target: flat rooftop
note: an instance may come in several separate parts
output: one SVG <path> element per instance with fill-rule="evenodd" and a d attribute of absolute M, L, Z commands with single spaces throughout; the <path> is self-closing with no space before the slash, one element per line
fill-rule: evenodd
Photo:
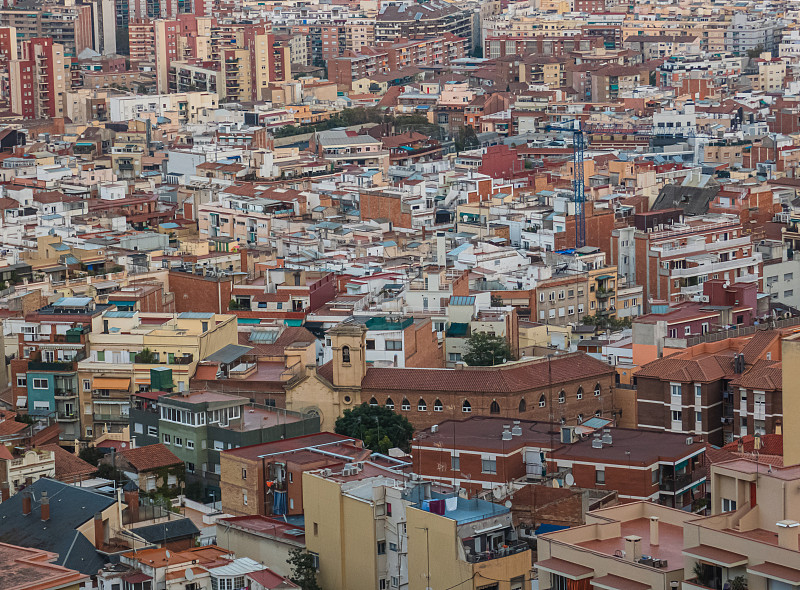
<path fill-rule="evenodd" d="M 658 545 L 651 545 L 650 530 L 650 521 L 646 518 L 638 518 L 628 521 L 622 522 L 620 527 L 621 531 L 620 536 L 599 540 L 594 540 L 578 543 L 576 546 L 610 556 L 625 550 L 625 537 L 632 535 L 641 537 L 641 549 L 642 555 L 667 560 L 668 564 L 667 571 L 683 569 L 683 527 L 659 521 Z"/>
<path fill-rule="evenodd" d="M 618 428 L 609 429 L 612 437 L 612 444 L 603 444 L 602 448 L 592 448 L 593 437 L 589 436 L 574 443 L 562 446 L 552 452 L 553 459 L 586 460 L 593 462 L 650 465 L 657 461 L 676 462 L 703 451 L 705 447 L 704 443 L 698 442 L 687 444 L 687 438 L 685 434 L 657 431 L 648 431 Z"/>
<path fill-rule="evenodd" d="M 550 448 L 560 446 L 560 425 L 524 420 L 519 420 L 522 434 L 518 436 L 512 436 L 512 440 L 504 441 L 501 436 L 504 426 L 513 426 L 513 420 L 507 418 L 475 416 L 464 420 L 447 420 L 439 424 L 436 433 L 429 428 L 418 432 L 411 445 L 430 446 L 440 446 L 444 448 L 452 448 L 455 444 L 458 449 L 472 448 L 477 449 L 511 450 L 520 447 L 533 445 Z"/>

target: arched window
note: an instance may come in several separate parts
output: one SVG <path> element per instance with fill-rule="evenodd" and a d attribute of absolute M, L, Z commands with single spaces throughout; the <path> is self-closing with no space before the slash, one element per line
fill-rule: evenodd
<path fill-rule="evenodd" d="M 377 407 L 378 405 L 376 398 L 372 397 L 369 402 L 369 405 L 373 407 Z"/>
<path fill-rule="evenodd" d="M 490 406 L 490 414 L 499 414 L 500 412 L 500 408 L 499 404 L 495 401 L 493 401 Z"/>
<path fill-rule="evenodd" d="M 544 394 L 542 394 L 539 399 L 539 406 L 540 408 L 544 408 L 546 405 L 546 399 Z"/>
<path fill-rule="evenodd" d="M 342 362 L 348 365 L 351 361 L 350 351 L 350 347 L 346 345 L 342 347 Z"/>
<path fill-rule="evenodd" d="M 580 400 L 582 399 L 583 395 L 583 388 L 581 387 L 579 387 L 577 391 L 577 399 Z"/>
<path fill-rule="evenodd" d="M 395 409 L 394 408 L 394 403 L 392 399 L 393 398 L 387 398 L 386 402 L 385 403 L 385 407 L 391 410 Z"/>
<path fill-rule="evenodd" d="M 465 400 L 462 405 L 462 412 L 466 413 L 470 413 L 472 409 L 470 404 L 468 400 Z"/>
<path fill-rule="evenodd" d="M 521 413 L 526 411 L 526 403 L 524 398 L 520 400 L 518 410 Z"/>
<path fill-rule="evenodd" d="M 440 399 L 437 398 L 434 403 L 434 404 L 433 408 L 435 412 L 439 412 L 443 411 L 443 405 Z"/>
<path fill-rule="evenodd" d="M 403 398 L 401 406 L 401 410 L 406 411 L 410 411 L 411 406 L 409 401 L 407 398 Z"/>
<path fill-rule="evenodd" d="M 427 407 L 426 403 L 424 399 L 420 398 L 417 407 L 418 411 L 426 411 Z"/>
<path fill-rule="evenodd" d="M 558 402 L 561 404 L 565 403 L 566 399 L 566 395 L 564 390 L 561 390 L 558 395 Z"/>
<path fill-rule="evenodd" d="M 596 384 L 594 390 L 594 395 L 595 397 L 600 396 L 601 391 L 601 387 L 599 382 L 597 383 Z"/>

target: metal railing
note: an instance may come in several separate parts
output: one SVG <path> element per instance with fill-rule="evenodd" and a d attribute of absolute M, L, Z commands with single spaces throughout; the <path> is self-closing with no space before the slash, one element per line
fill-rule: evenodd
<path fill-rule="evenodd" d="M 693 483 L 701 481 L 706 475 L 706 471 L 699 469 L 694 470 L 694 471 L 672 477 L 665 477 L 662 481 L 660 487 L 662 491 L 674 492 L 681 489 L 685 488 Z"/>
<path fill-rule="evenodd" d="M 531 549 L 527 542 L 523 541 L 516 541 L 495 550 L 488 551 L 477 553 L 470 553 L 466 555 L 466 560 L 470 563 L 478 563 L 493 560 L 528 551 Z"/>

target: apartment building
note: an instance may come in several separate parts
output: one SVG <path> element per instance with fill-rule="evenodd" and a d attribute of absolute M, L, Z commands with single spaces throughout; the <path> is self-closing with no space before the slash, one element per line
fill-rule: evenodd
<path fill-rule="evenodd" d="M 327 432 L 322 432 L 282 440 L 227 450 L 220 453 L 222 502 L 224 511 L 235 516 L 253 515 L 276 516 L 297 516 L 303 514 L 303 472 L 323 469 L 341 469 L 346 464 L 366 461 L 371 453 L 362 447 L 362 441 Z"/>
<path fill-rule="evenodd" d="M 200 313 L 149 313 L 111 310 L 93 318 L 92 330 L 88 338 L 88 356 L 78 364 L 78 377 L 80 388 L 80 407 L 85 420 L 83 436 L 91 440 L 105 432 L 120 432 L 128 423 L 131 393 L 139 391 L 163 391 L 167 390 L 188 391 L 190 381 L 200 360 L 237 341 L 235 316 Z"/>
<path fill-rule="evenodd" d="M 646 215 L 635 215 L 633 226 L 612 231 L 611 258 L 616 260 L 620 274 L 631 284 L 641 284 L 644 289 L 644 296 L 648 301 L 655 299 L 669 301 L 702 293 L 704 281 L 720 279 L 730 282 L 757 282 L 761 281 L 762 255 L 754 249 L 751 237 L 743 229 L 738 215 L 716 214 L 682 219 L 680 211 L 670 212 L 658 211 L 665 222 L 653 226 Z"/>
<path fill-rule="evenodd" d="M 20 44 L 19 59 L 9 61 L 11 100 L 11 111 L 25 119 L 38 118 L 56 118 L 63 117 L 63 101 L 69 76 L 69 64 L 65 56 L 64 46 L 53 42 L 52 38 L 34 37 Z"/>
<path fill-rule="evenodd" d="M 241 396 L 209 391 L 201 391 L 167 394 L 157 391 L 143 391 L 132 395 L 129 422 L 131 437 L 138 447 L 160 442 L 184 462 L 187 485 L 199 486 L 199 492 L 211 501 L 221 500 L 221 451 L 319 432 L 319 417 L 253 404 Z M 249 501 L 244 493 L 243 501 Z"/>
<path fill-rule="evenodd" d="M 421 480 L 416 475 L 402 476 L 399 471 L 380 464 L 367 461 L 346 466 L 340 470 L 320 470 L 303 474 L 307 550 L 318 557 L 320 586 L 333 589 L 405 588 L 421 590 L 426 587 L 445 588 L 468 579 L 466 587 L 475 589 L 504 580 L 494 587 L 505 590 L 521 590 L 530 579 L 530 547 L 519 539 L 512 525 L 510 509 L 483 500 L 459 498 L 452 491 Z"/>
<path fill-rule="evenodd" d="M 692 513 L 647 502 L 639 501 L 593 511 L 586 514 L 586 524 L 561 531 L 552 532 L 538 537 L 538 560 L 533 566 L 538 570 L 540 587 L 544 590 L 573 587 L 594 587 L 612 590 L 667 590 L 678 587 L 685 578 L 684 525 L 696 518 Z"/>
<path fill-rule="evenodd" d="M 375 42 L 393 42 L 399 38 L 409 39 L 414 38 L 439 37 L 446 33 L 450 33 L 456 36 L 471 40 L 473 36 L 473 16 L 472 11 L 441 0 L 432 0 L 424 3 L 412 2 L 405 2 L 390 3 L 381 7 L 375 20 Z"/>
<path fill-rule="evenodd" d="M 341 167 L 353 164 L 363 167 L 376 169 L 386 174 L 389 166 L 389 151 L 384 149 L 382 142 L 367 135 L 344 130 L 316 131 L 310 141 L 309 147 L 334 167 Z"/>
<path fill-rule="evenodd" d="M 789 329 L 758 331 L 753 336 L 698 344 L 645 364 L 636 371 L 638 418 L 640 428 L 701 436 L 713 444 L 722 445 L 742 436 L 781 432 L 784 419 L 782 381 L 781 339 L 794 333 Z"/>
<path fill-rule="evenodd" d="M 42 5 L 34 9 L 26 9 L 18 7 L 4 9 L 0 10 L 0 27 L 15 27 L 20 42 L 41 38 L 49 38 L 53 44 L 61 45 L 68 53 L 76 55 L 88 48 L 93 48 L 93 24 L 92 9 L 90 5 L 78 4 L 66 5 L 55 3 Z"/>

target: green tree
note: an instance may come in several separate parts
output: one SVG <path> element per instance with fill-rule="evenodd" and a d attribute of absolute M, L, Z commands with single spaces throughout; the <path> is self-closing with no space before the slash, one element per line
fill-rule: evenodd
<path fill-rule="evenodd" d="M 239 309 L 239 305 L 236 299 L 231 299 L 228 305 L 228 309 L 231 310 L 237 310 Z"/>
<path fill-rule="evenodd" d="M 481 45 L 477 45 L 472 51 L 471 53 L 472 57 L 477 58 L 482 58 L 484 57 L 483 52 L 483 48 Z"/>
<path fill-rule="evenodd" d="M 755 48 L 748 50 L 747 51 L 747 56 L 752 59 L 757 58 L 759 57 L 761 53 L 765 51 L 764 47 L 762 44 L 758 44 Z"/>
<path fill-rule="evenodd" d="M 351 409 L 345 410 L 343 416 L 336 420 L 334 429 L 336 433 L 363 440 L 364 446 L 376 452 L 385 453 L 392 447 L 398 447 L 408 451 L 410 441 L 413 435 L 414 429 L 408 419 L 384 406 L 371 405 L 365 403 Z"/>
<path fill-rule="evenodd" d="M 94 466 L 98 466 L 100 460 L 103 458 L 104 454 L 101 450 L 96 447 L 87 447 L 80 450 L 79 454 L 79 458 Z"/>
<path fill-rule="evenodd" d="M 137 354 L 135 359 L 137 363 L 146 364 L 155 364 L 157 361 L 154 353 L 150 349 L 146 347 L 141 352 Z"/>
<path fill-rule="evenodd" d="M 314 558 L 310 553 L 299 548 L 295 548 L 290 550 L 287 562 L 291 569 L 289 579 L 296 584 L 303 590 L 321 590 L 317 580 L 317 575 Z"/>
<path fill-rule="evenodd" d="M 467 344 L 468 352 L 463 356 L 463 360 L 470 366 L 492 366 L 504 363 L 509 360 L 514 360 L 513 356 L 505 338 L 481 332 L 475 332 L 467 339 Z"/>

